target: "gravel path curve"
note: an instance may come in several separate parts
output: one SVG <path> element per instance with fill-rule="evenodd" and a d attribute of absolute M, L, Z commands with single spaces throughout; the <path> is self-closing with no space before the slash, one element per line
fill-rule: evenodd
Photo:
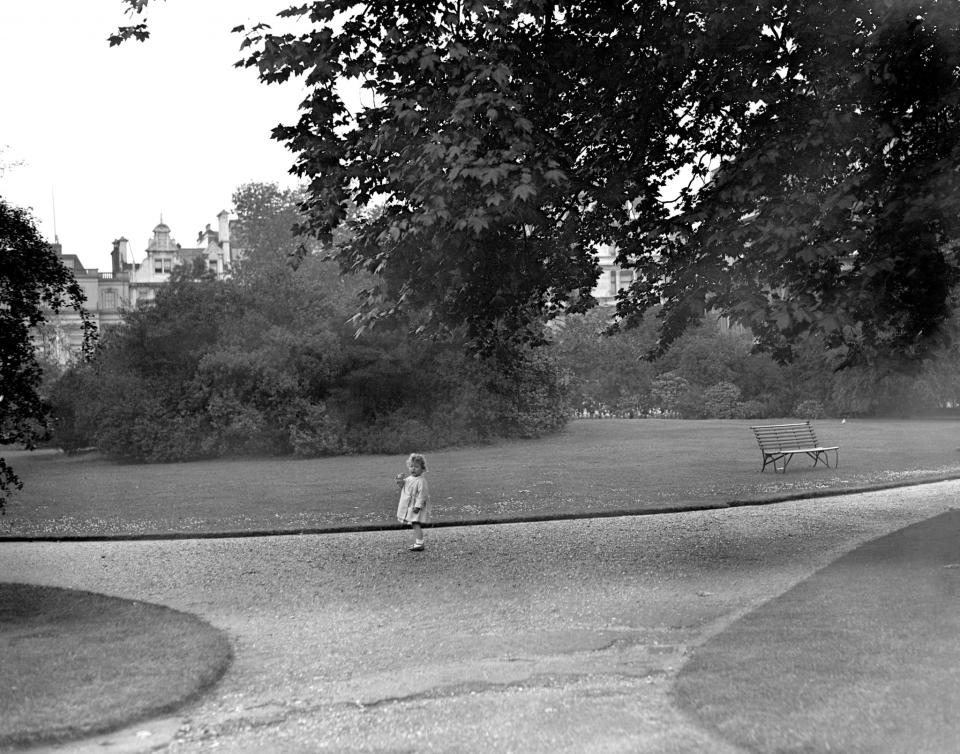
<path fill-rule="evenodd" d="M 75 543 L 4 543 L 0 550 L 2 580 L 76 588 L 163 604 L 199 615 L 228 633 L 234 646 L 235 662 L 216 689 L 172 718 L 146 722 L 117 733 L 44 751 L 137 752 L 151 751 L 306 752 L 734 752 L 738 750 L 686 718 L 671 702 L 671 683 L 690 650 L 744 614 L 786 590 L 861 543 L 955 507 L 960 481 L 774 505 L 635 517 L 438 529 L 429 533 L 426 553 L 407 552 L 408 532 L 208 540 Z"/>

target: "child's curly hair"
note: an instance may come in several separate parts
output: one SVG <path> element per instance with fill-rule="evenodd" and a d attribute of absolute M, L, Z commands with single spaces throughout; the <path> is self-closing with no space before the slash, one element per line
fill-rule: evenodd
<path fill-rule="evenodd" d="M 427 471 L 427 467 L 424 456 L 419 453 L 411 453 L 407 460 L 410 462 L 419 465 L 424 472 Z"/>

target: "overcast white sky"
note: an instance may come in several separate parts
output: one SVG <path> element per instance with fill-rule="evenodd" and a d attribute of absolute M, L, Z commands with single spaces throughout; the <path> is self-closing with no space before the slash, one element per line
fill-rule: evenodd
<path fill-rule="evenodd" d="M 56 233 L 66 253 L 76 253 L 86 267 L 109 271 L 112 240 L 126 236 L 139 262 L 161 213 L 176 240 L 188 248 L 208 222 L 215 227 L 218 211 L 231 208 L 231 195 L 238 185 L 252 181 L 272 181 L 291 186 L 292 155 L 268 134 L 277 123 L 294 123 L 302 91 L 297 83 L 267 86 L 258 82 L 254 70 L 232 68 L 242 37 L 228 31 L 238 24 L 272 19 L 274 11 L 290 4 L 289 0 L 154 0 L 150 11 L 151 39 L 110 48 L 105 38 L 119 25 L 129 22 L 119 0 L 0 0 L 0 164 L 23 161 L 0 174 L 0 192 L 10 204 L 31 207 L 43 235 L 53 241 L 55 207 Z"/>

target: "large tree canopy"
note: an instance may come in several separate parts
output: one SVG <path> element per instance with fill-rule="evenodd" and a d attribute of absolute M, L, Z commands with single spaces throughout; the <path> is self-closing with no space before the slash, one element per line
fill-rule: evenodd
<path fill-rule="evenodd" d="M 243 65 L 256 67 L 265 83 L 303 77 L 309 89 L 298 121 L 273 131 L 295 154 L 294 172 L 306 180 L 304 230 L 323 237 L 345 221 L 349 207 L 383 204 L 383 210 L 361 223 L 340 257 L 345 268 L 373 270 L 381 281 L 366 300 L 369 319 L 412 307 L 427 311 L 432 328 L 465 326 L 480 344 L 525 331 L 543 315 L 587 308 L 597 269 L 591 252 L 601 243 L 614 244 L 638 278 L 618 309 L 627 324 L 661 304 L 663 346 L 710 307 L 747 324 L 769 345 L 782 349 L 804 332 L 820 332 L 843 364 L 886 356 L 918 360 L 936 343 L 958 273 L 955 245 L 960 207 L 957 169 L 960 164 L 960 5 L 953 0 L 764 0 L 748 3 L 689 0 L 600 3 L 589 0 L 444 0 L 358 4 L 350 0 L 301 3 L 280 14 L 281 31 L 262 24 L 245 31 Z M 358 82 L 367 90 L 361 107 L 343 100 L 344 80 Z M 134 10 L 143 10 L 145 0 L 124 0 Z M 125 36 L 143 36 L 136 25 Z"/>
<path fill-rule="evenodd" d="M 806 331 L 822 331 L 842 363 L 889 358 L 914 362 L 935 346 L 950 309 L 950 293 L 959 273 L 955 252 L 960 214 L 957 171 L 960 166 L 960 5 L 952 2 L 844 2 L 772 5 L 768 19 L 758 21 L 752 11 L 707 26 L 698 44 L 717 65 L 693 68 L 684 100 L 692 121 L 711 139 L 700 144 L 715 168 L 700 192 L 681 192 L 678 214 L 661 223 L 635 226 L 639 233 L 622 248 L 635 254 L 643 274 L 634 299 L 639 310 L 662 298 L 667 302 L 667 334 L 678 331 L 707 304 L 735 317 L 775 345 Z"/>
<path fill-rule="evenodd" d="M 52 313 L 69 306 L 79 312 L 86 339 L 92 338 L 95 328 L 82 307 L 85 296 L 72 274 L 62 263 L 56 251 L 46 244 L 28 211 L 10 205 L 0 196 L 0 445 L 19 443 L 30 449 L 48 433 L 47 421 L 49 408 L 38 393 L 42 375 L 31 332 Z M 0 510 L 11 490 L 22 485 L 4 459 L 0 456 Z"/>

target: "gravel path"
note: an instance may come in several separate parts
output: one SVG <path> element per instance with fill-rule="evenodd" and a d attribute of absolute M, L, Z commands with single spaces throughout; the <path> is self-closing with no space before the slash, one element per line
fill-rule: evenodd
<path fill-rule="evenodd" d="M 229 634 L 236 661 L 216 689 L 175 717 L 145 722 L 122 732 L 47 751 L 288 752 L 736 752 L 735 748 L 692 723 L 671 704 L 671 683 L 690 650 L 742 615 L 783 592 L 858 544 L 955 507 L 960 481 L 775 505 L 625 518 L 439 529 L 429 533 L 426 553 L 407 553 L 408 533 L 396 532 L 218 540 L 84 543 L 4 543 L 0 549 L 2 579 L 76 588 L 159 603 L 197 614 Z"/>

